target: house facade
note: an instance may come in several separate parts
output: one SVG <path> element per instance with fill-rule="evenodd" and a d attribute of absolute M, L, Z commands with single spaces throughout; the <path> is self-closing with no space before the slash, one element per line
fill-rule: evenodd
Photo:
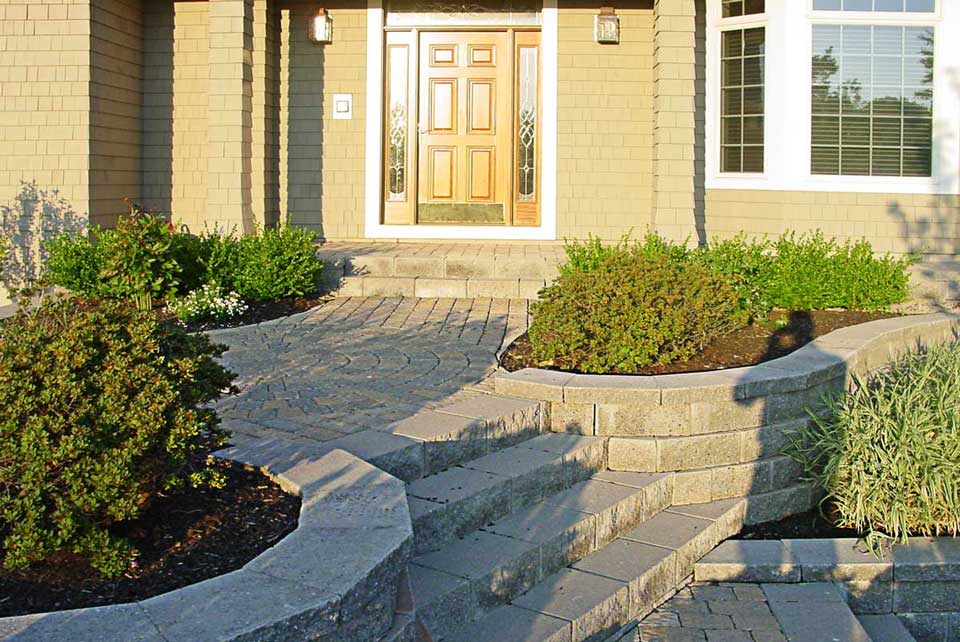
<path fill-rule="evenodd" d="M 960 3 L 954 0 L 596 0 L 52 0 L 42 3 L 0 0 L 0 201 L 6 222 L 46 209 L 107 226 L 134 201 L 195 231 L 208 226 L 247 231 L 284 219 L 316 230 L 327 240 L 478 240 L 552 242 L 595 235 L 608 240 L 650 228 L 676 240 L 818 229 L 838 238 L 867 238 L 881 251 L 953 255 L 960 244 Z"/>

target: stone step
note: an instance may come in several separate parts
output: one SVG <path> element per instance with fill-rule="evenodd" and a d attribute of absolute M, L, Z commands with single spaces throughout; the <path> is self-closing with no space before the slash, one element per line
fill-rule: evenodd
<path fill-rule="evenodd" d="M 365 276 L 345 276 L 327 284 L 329 288 L 336 291 L 337 296 L 348 297 L 406 297 L 429 298 L 483 298 L 506 299 L 537 299 L 539 291 L 547 285 L 546 279 L 518 278 L 477 278 L 409 276 Z"/>
<path fill-rule="evenodd" d="M 408 482 L 441 472 L 453 466 L 540 436 L 544 421 L 544 403 L 490 394 L 455 395 L 451 403 L 433 409 L 423 410 L 412 416 L 378 429 L 369 430 L 327 443 L 329 447 L 342 448 Z"/>
<path fill-rule="evenodd" d="M 448 639 L 457 642 L 583 642 L 614 639 L 634 621 L 644 617 L 688 579 L 696 558 L 741 528 L 745 507 L 744 500 L 724 500 L 705 504 L 666 509 L 617 537 L 609 544 L 545 579 L 507 605 L 496 608 L 479 620 L 451 634 Z"/>
<path fill-rule="evenodd" d="M 421 553 L 437 550 L 448 542 L 464 536 L 512 512 L 522 509 L 605 470 L 607 462 L 606 441 L 602 438 L 553 433 L 548 433 L 447 469 L 407 484 L 408 501 L 415 534 L 415 549 Z"/>
<path fill-rule="evenodd" d="M 869 636 L 872 642 L 916 642 L 915 639 L 897 616 L 893 614 L 884 614 L 882 615 L 858 615 L 857 617 Z"/>
<path fill-rule="evenodd" d="M 414 558 L 410 568 L 417 611 L 436 641 L 459 639 L 449 636 L 450 631 L 519 595 L 540 581 L 606 545 L 618 536 L 657 514 L 670 503 L 672 477 L 666 474 L 620 473 L 603 472 L 570 488 L 517 511 L 436 551 Z"/>

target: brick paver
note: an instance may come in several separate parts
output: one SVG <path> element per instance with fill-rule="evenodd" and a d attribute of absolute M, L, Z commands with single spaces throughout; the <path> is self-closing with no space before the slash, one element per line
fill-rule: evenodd
<path fill-rule="evenodd" d="M 638 642 L 786 642 L 784 635 L 768 604 L 766 597 L 759 584 L 731 584 L 713 583 L 709 584 L 695 584 L 683 589 L 642 621 L 638 629 Z"/>
<path fill-rule="evenodd" d="M 212 332 L 213 339 L 230 347 L 222 362 L 239 375 L 237 383 L 241 393 L 221 399 L 217 406 L 226 427 L 241 437 L 281 436 L 288 439 L 323 442 L 407 418 L 421 410 L 445 404 L 466 387 L 479 382 L 496 369 L 496 353 L 504 343 L 526 329 L 527 302 L 515 300 L 463 299 L 338 298 L 312 311 L 276 322 Z"/>

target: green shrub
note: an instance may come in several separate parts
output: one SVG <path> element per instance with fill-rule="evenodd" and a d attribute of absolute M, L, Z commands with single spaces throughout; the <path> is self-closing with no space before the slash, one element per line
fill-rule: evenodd
<path fill-rule="evenodd" d="M 108 533 L 111 523 L 136 518 L 147 501 L 158 492 L 190 484 L 218 483 L 203 454 L 226 439 L 214 411 L 203 406 L 229 387 L 233 376 L 212 359 L 223 351 L 204 336 L 195 336 L 159 323 L 153 315 L 119 303 L 108 303 L 97 309 L 84 309 L 69 301 L 48 304 L 0 324 L 0 405 L 4 410 L 0 423 L 0 539 L 6 568 L 22 568 L 62 551 L 83 554 L 101 572 L 114 576 L 127 568 L 131 550 Z"/>
<path fill-rule="evenodd" d="M 323 263 L 316 257 L 315 232 L 286 225 L 278 228 L 265 230 L 259 234 L 240 237 L 237 241 L 236 258 L 230 258 L 228 249 L 224 251 L 223 265 L 232 271 L 228 274 L 223 274 L 219 280 L 230 282 L 234 290 L 246 300 L 258 301 L 302 296 L 316 290 Z"/>
<path fill-rule="evenodd" d="M 102 274 L 105 281 L 103 290 L 114 297 L 131 300 L 142 310 L 151 309 L 154 300 L 175 294 L 180 284 L 181 267 L 177 262 L 172 250 L 174 233 L 171 224 L 163 218 L 135 209 L 127 216 L 121 217 L 116 228 L 116 242 L 109 252 L 105 252 Z"/>
<path fill-rule="evenodd" d="M 771 299 L 770 282 L 772 275 L 772 267 L 775 259 L 770 250 L 770 242 L 749 240 L 742 235 L 728 240 L 718 240 L 699 248 L 692 253 L 691 259 L 723 277 L 738 293 L 743 308 L 753 317 L 760 317 L 767 313 L 775 306 Z"/>
<path fill-rule="evenodd" d="M 631 252 L 610 256 L 589 272 L 573 271 L 561 275 L 555 283 L 541 291 L 541 299 L 533 308 L 534 317 L 529 334 L 535 358 L 542 360 L 559 360 L 578 370 L 595 373 L 615 371 L 633 373 L 647 366 L 663 364 L 690 357 L 712 340 L 744 324 L 747 319 L 740 308 L 737 294 L 723 279 L 697 264 L 677 260 L 664 255 L 650 256 Z"/>
<path fill-rule="evenodd" d="M 96 230 L 92 238 L 62 236 L 44 244 L 49 256 L 45 275 L 48 283 L 61 286 L 86 297 L 99 296 L 132 300 L 144 309 L 156 300 L 175 297 L 211 284 L 236 293 L 245 299 L 255 301 L 302 296 L 316 290 L 323 263 L 316 256 L 315 233 L 303 229 L 286 226 L 240 237 L 215 231 L 198 236 L 175 232 L 164 219 L 137 210 L 121 220 L 116 230 Z"/>
<path fill-rule="evenodd" d="M 868 241 L 848 242 L 842 245 L 833 239 L 828 240 L 819 232 L 798 237 L 793 233 L 786 234 L 772 244 L 777 258 L 773 263 L 769 280 L 769 297 L 775 306 L 787 309 L 814 309 L 841 308 L 871 310 L 883 309 L 907 299 L 909 276 L 907 269 L 914 259 L 908 258 L 899 259 L 889 256 L 877 256 Z"/>
<path fill-rule="evenodd" d="M 889 368 L 857 383 L 852 391 L 831 401 L 828 418 L 815 418 L 809 427 L 796 435 L 787 451 L 828 494 L 827 499 L 836 502 L 840 525 L 868 534 L 868 541 L 875 547 L 885 537 L 905 541 L 908 535 L 960 534 L 960 343 L 955 342 L 901 358 Z"/>
<path fill-rule="evenodd" d="M 649 231 L 642 239 L 631 242 L 629 233 L 625 234 L 615 244 L 604 244 L 600 238 L 590 235 L 586 241 L 566 240 L 564 247 L 568 260 L 558 268 L 561 275 L 577 272 L 589 273 L 596 270 L 606 261 L 612 257 L 621 257 L 631 254 L 649 257 L 664 256 L 679 260 L 685 260 L 689 253 L 685 245 L 672 243 Z"/>
<path fill-rule="evenodd" d="M 44 243 L 44 248 L 47 253 L 44 269 L 44 280 L 50 284 L 60 286 L 84 297 L 92 297 L 105 294 L 106 289 L 103 274 L 106 253 L 116 244 L 116 233 L 112 230 L 95 229 L 91 235 L 62 235 Z"/>

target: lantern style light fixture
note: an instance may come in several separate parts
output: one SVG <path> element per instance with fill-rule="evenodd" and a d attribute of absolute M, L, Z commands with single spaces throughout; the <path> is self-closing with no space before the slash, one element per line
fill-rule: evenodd
<path fill-rule="evenodd" d="M 599 15 L 595 16 L 595 39 L 598 44 L 619 44 L 620 40 L 620 25 L 619 16 L 617 16 L 613 7 L 609 6 L 602 7 Z"/>
<path fill-rule="evenodd" d="M 309 36 L 311 41 L 318 44 L 331 44 L 333 40 L 333 26 L 332 19 L 328 14 L 325 8 L 321 8 L 311 20 L 309 27 Z"/>

